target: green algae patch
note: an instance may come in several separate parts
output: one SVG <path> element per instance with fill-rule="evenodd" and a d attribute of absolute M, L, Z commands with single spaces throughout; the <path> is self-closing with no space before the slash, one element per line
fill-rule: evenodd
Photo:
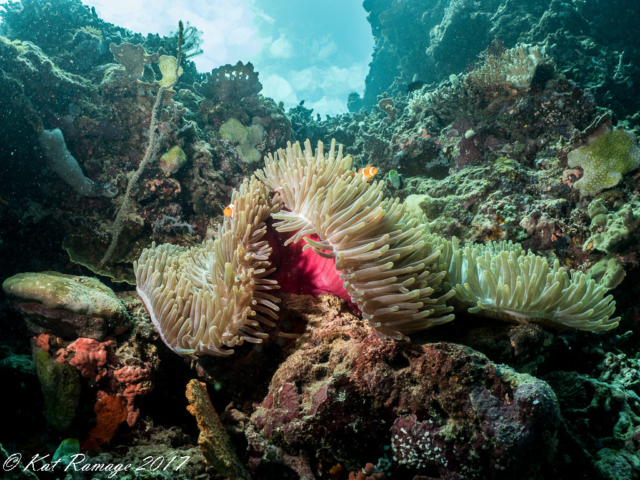
<path fill-rule="evenodd" d="M 262 160 L 262 155 L 255 147 L 263 141 L 264 129 L 261 125 L 252 125 L 246 128 L 237 118 L 232 118 L 221 125 L 219 132 L 222 138 L 232 143 L 236 146 L 236 151 L 241 160 L 245 163 L 252 163 Z"/>

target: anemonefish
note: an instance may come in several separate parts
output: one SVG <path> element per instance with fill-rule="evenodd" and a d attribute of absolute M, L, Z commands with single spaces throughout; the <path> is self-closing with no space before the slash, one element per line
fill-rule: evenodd
<path fill-rule="evenodd" d="M 223 212 L 225 216 L 232 218 L 235 212 L 235 208 L 236 208 L 234 204 L 230 204 L 225 208 Z"/>
<path fill-rule="evenodd" d="M 360 174 L 364 180 L 368 182 L 378 173 L 378 169 L 368 164 L 364 169 L 360 169 L 358 172 L 359 176 Z M 351 175 L 355 177 L 355 174 Z"/>

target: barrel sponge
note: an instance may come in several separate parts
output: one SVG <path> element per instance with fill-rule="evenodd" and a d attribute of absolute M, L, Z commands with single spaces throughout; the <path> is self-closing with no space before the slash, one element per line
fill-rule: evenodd
<path fill-rule="evenodd" d="M 581 167 L 584 171 L 583 177 L 574 184 L 583 196 L 593 196 L 605 189 L 617 185 L 624 175 L 637 168 L 640 164 L 640 153 L 635 136 L 631 133 L 622 129 L 617 129 L 612 131 L 608 131 L 602 135 L 589 140 L 588 144 L 570 152 L 568 156 L 568 166 L 573 167 Z"/>

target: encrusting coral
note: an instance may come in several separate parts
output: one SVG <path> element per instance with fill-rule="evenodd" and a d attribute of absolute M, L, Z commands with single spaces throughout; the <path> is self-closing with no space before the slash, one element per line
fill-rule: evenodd
<path fill-rule="evenodd" d="M 134 266 L 138 293 L 163 340 L 172 350 L 180 355 L 195 359 L 197 355 L 227 356 L 234 352 L 228 349 L 247 341 L 259 343 L 267 335 L 260 330 L 260 322 L 273 327 L 274 323 L 263 315 L 277 318 L 277 299 L 267 292 L 277 287 L 276 281 L 263 278 L 273 271 L 266 270 L 271 247 L 262 239 L 266 231 L 265 220 L 280 207 L 280 203 L 270 201 L 269 193 L 264 185 L 253 178 L 245 181 L 232 197 L 235 213 L 232 217 L 227 217 L 219 228 L 216 240 L 207 242 L 197 247 L 187 248 L 167 244 L 146 249 Z"/>
<path fill-rule="evenodd" d="M 448 264 L 448 282 L 456 292 L 455 301 L 460 307 L 467 308 L 469 312 L 517 323 L 538 323 L 550 326 L 595 331 L 609 330 L 618 326 L 621 317 L 611 318 L 616 304 L 611 295 L 605 296 L 609 290 L 581 272 L 572 271 L 570 277 L 565 268 L 561 267 L 557 259 L 551 268 L 547 260 L 530 252 L 526 254 L 520 245 L 509 242 L 491 242 L 485 245 L 470 245 L 460 247 L 455 236 L 451 242 L 441 241 L 445 244 L 444 259 Z"/>

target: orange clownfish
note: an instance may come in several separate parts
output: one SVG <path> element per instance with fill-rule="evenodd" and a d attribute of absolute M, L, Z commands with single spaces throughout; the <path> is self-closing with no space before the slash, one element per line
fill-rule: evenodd
<path fill-rule="evenodd" d="M 235 212 L 235 208 L 236 208 L 234 204 L 230 204 L 225 208 L 223 212 L 225 216 L 232 218 Z"/>
<path fill-rule="evenodd" d="M 367 182 L 368 182 L 378 173 L 378 169 L 368 164 L 364 169 L 360 169 L 358 172 L 359 175 L 362 175 L 362 178 Z M 355 176 L 355 172 L 352 176 L 353 177 Z"/>

